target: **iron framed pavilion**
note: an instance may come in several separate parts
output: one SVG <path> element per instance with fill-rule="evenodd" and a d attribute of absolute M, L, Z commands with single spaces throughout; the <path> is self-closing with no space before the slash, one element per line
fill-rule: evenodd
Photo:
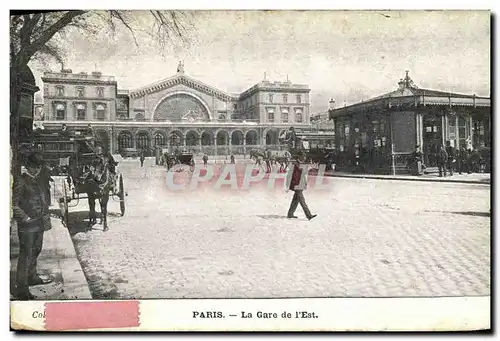
<path fill-rule="evenodd" d="M 418 144 L 421 148 L 428 170 L 437 166 L 435 154 L 447 140 L 456 148 L 474 149 L 491 146 L 491 102 L 489 97 L 484 97 L 418 88 L 411 79 L 406 70 L 406 77 L 400 80 L 398 90 L 352 105 L 329 110 L 329 117 L 334 120 L 336 149 L 338 156 L 337 170 L 350 170 L 356 167 L 368 173 L 404 173 L 409 171 L 407 163 Z"/>

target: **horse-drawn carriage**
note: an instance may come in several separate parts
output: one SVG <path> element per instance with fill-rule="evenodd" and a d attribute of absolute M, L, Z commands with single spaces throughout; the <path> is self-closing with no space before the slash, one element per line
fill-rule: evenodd
<path fill-rule="evenodd" d="M 55 134 L 46 134 L 35 137 L 31 143 L 33 148 L 41 152 L 48 166 L 54 170 L 53 175 L 64 175 L 66 180 L 62 181 L 61 195 L 59 202 L 63 223 L 68 227 L 68 217 L 69 207 L 74 207 L 78 205 L 80 199 L 89 199 L 89 227 L 96 223 L 95 200 L 99 200 L 101 208 L 101 221 L 104 226 L 104 230 L 107 230 L 107 204 L 110 197 L 119 200 L 121 216 L 125 214 L 125 195 L 123 177 L 116 169 L 117 164 L 110 154 L 104 154 L 102 145 L 92 137 L 74 136 L 63 136 Z M 70 203 L 76 201 L 75 205 Z"/>
<path fill-rule="evenodd" d="M 184 152 L 176 152 L 172 154 L 165 153 L 165 158 L 167 169 L 168 171 L 174 167 L 176 172 L 183 172 L 184 168 L 188 168 L 193 173 L 195 166 L 194 156 L 192 153 Z"/>
<path fill-rule="evenodd" d="M 283 149 L 287 150 L 291 156 L 291 159 L 295 159 L 299 157 L 303 157 L 306 163 L 311 164 L 313 169 L 319 169 L 320 165 L 326 165 L 326 169 L 333 169 L 334 160 L 335 156 L 335 152 L 333 148 L 319 147 L 320 146 L 311 147 L 309 139 L 300 133 L 298 134 L 289 130 L 289 131 L 284 134 L 280 137 L 279 141 Z"/>

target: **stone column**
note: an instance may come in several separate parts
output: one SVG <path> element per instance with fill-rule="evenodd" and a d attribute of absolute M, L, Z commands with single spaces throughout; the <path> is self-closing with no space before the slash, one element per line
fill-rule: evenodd
<path fill-rule="evenodd" d="M 214 151 L 214 155 L 216 156 L 218 155 L 217 144 L 217 137 L 214 133 L 213 139 Z"/>

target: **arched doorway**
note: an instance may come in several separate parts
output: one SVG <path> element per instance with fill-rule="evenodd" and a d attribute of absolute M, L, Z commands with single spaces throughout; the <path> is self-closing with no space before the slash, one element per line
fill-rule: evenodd
<path fill-rule="evenodd" d="M 224 146 L 228 145 L 229 139 L 229 135 L 227 131 L 222 130 L 217 133 L 217 138 L 216 136 L 218 146 Z"/>
<path fill-rule="evenodd" d="M 179 148 L 183 145 L 184 141 L 182 132 L 177 130 L 175 130 L 171 132 L 169 136 L 169 142 L 172 149 L 174 150 Z"/>
<path fill-rule="evenodd" d="M 214 140 L 213 135 L 213 133 L 209 131 L 205 131 L 202 133 L 201 140 L 201 144 L 204 146 L 213 145 Z"/>
<path fill-rule="evenodd" d="M 146 150 L 144 151 L 148 152 L 150 148 L 150 140 L 149 136 L 147 132 L 142 131 L 137 134 L 136 140 L 137 142 L 136 143 L 137 149 L 142 150 Z"/>
<path fill-rule="evenodd" d="M 132 148 L 133 146 L 133 139 L 132 134 L 128 131 L 123 131 L 119 133 L 118 138 L 118 147 L 120 154 L 124 148 Z"/>
<path fill-rule="evenodd" d="M 237 130 L 235 131 L 233 131 L 231 135 L 231 144 L 234 145 L 243 145 L 243 134 L 241 131 Z"/>
<path fill-rule="evenodd" d="M 186 146 L 196 146 L 198 145 L 199 137 L 198 133 L 195 131 L 191 131 L 193 130 L 186 132 Z"/>
<path fill-rule="evenodd" d="M 258 135 L 256 131 L 255 130 L 251 130 L 247 132 L 245 136 L 246 143 L 247 147 L 249 145 L 257 145 L 258 143 Z"/>
<path fill-rule="evenodd" d="M 267 131 L 266 136 L 266 145 L 277 145 L 278 143 L 278 135 L 276 131 L 270 130 L 271 131 Z"/>

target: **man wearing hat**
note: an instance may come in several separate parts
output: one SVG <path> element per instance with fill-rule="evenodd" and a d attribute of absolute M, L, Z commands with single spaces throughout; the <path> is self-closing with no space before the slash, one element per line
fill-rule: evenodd
<path fill-rule="evenodd" d="M 303 155 L 298 155 L 294 163 L 293 169 L 288 172 L 287 176 L 287 180 L 285 184 L 288 185 L 286 191 L 290 190 L 294 191 L 294 195 L 290 204 L 290 207 L 287 216 L 289 218 L 298 218 L 294 214 L 299 202 L 308 220 L 311 220 L 317 216 L 317 214 L 312 215 L 307 205 L 303 194 L 303 190 L 307 189 L 307 176 L 308 170 L 305 165 L 301 166 L 305 159 Z"/>
<path fill-rule="evenodd" d="M 29 286 L 41 285 L 53 282 L 49 279 L 43 279 L 36 273 L 37 259 L 42 249 L 44 232 L 51 229 L 51 224 L 49 212 L 49 204 L 47 196 L 45 181 L 41 172 L 44 165 L 43 157 L 40 153 L 35 151 L 28 156 L 26 164 L 26 172 L 20 175 L 14 183 L 12 204 L 14 218 L 18 221 L 19 255 L 17 266 L 16 283 L 18 300 L 26 300 L 35 299 L 29 290 Z"/>

